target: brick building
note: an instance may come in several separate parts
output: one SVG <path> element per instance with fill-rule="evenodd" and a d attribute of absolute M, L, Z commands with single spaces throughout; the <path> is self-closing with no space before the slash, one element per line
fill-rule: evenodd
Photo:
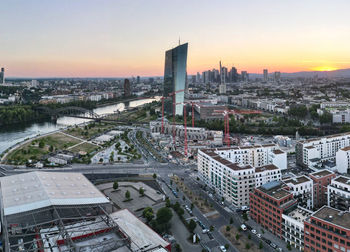
<path fill-rule="evenodd" d="M 272 181 L 254 189 L 254 191 L 250 193 L 250 217 L 263 227 L 269 230 L 280 238 L 282 238 L 282 214 L 292 210 L 297 207 L 297 200 L 293 199 L 293 194 L 286 189 L 288 187 L 280 181 Z"/>
<path fill-rule="evenodd" d="M 327 205 L 327 187 L 331 182 L 332 179 L 336 177 L 336 175 L 334 172 L 327 170 L 321 170 L 316 172 L 309 174 L 309 176 L 313 181 L 313 188 L 314 192 L 313 193 L 313 203 L 315 208 L 319 208 L 325 205 Z"/>
<path fill-rule="evenodd" d="M 328 252 L 350 252 L 350 213 L 341 211 L 327 206 L 324 206 L 304 221 L 304 251 L 307 252 L 311 251 Z"/>

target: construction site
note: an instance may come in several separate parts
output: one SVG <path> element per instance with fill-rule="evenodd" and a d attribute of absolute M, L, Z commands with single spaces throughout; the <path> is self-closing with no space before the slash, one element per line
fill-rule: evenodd
<path fill-rule="evenodd" d="M 0 178 L 2 213 L 1 211 L 3 251 L 38 251 L 43 252 L 82 251 L 86 252 L 93 251 L 116 251 L 120 252 L 137 251 L 170 251 L 170 244 L 162 238 L 134 215 L 126 209 L 115 211 L 111 203 L 86 177 L 79 173 L 39 172 L 32 172 L 4 177 Z"/>

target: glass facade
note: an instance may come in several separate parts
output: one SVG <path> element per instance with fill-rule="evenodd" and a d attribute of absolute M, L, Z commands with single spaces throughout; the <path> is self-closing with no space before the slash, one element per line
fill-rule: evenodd
<path fill-rule="evenodd" d="M 183 114 L 183 105 L 178 103 L 184 103 L 184 92 L 186 85 L 186 77 L 187 59 L 188 43 L 185 43 L 174 48 L 170 50 L 166 51 L 165 56 L 164 83 L 163 96 L 168 97 L 170 92 L 171 93 L 175 92 L 175 103 L 177 103 L 175 110 L 175 114 L 182 116 Z M 168 113 L 173 113 L 173 107 L 172 105 L 173 101 L 172 97 L 165 102 L 165 111 Z"/>

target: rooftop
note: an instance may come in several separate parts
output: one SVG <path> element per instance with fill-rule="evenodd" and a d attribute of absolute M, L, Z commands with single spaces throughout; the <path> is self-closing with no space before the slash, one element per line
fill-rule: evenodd
<path fill-rule="evenodd" d="M 170 244 L 166 241 L 148 226 L 145 224 L 129 211 L 126 209 L 112 213 L 111 216 L 112 218 L 125 233 L 130 237 L 131 241 L 131 247 L 132 251 L 142 251 L 149 250 L 153 248 L 157 248 L 160 246 L 166 248 Z"/>
<path fill-rule="evenodd" d="M 309 182 L 312 180 L 304 175 L 301 176 L 292 178 L 285 180 L 284 181 L 287 185 L 287 183 L 291 183 L 295 185 L 301 184 L 302 183 Z"/>
<path fill-rule="evenodd" d="M 77 205 L 99 204 L 110 203 L 105 197 L 85 176 L 80 173 L 45 172 L 35 171 L 21 174 L 3 177 L 0 178 L 1 190 L 4 211 L 4 215 L 9 215 L 28 211 L 42 208 L 54 205 L 58 206 Z"/>
<path fill-rule="evenodd" d="M 333 174 L 335 173 L 328 170 L 321 170 L 316 172 L 310 173 L 310 175 L 315 177 L 318 178 L 326 176 Z"/>
<path fill-rule="evenodd" d="M 283 154 L 284 152 L 278 149 L 272 151 L 274 152 L 272 153 L 277 154 Z"/>
<path fill-rule="evenodd" d="M 350 146 L 348 146 L 343 148 L 340 150 L 346 151 L 350 151 Z"/>
<path fill-rule="evenodd" d="M 296 220 L 301 223 L 303 223 L 305 219 L 306 219 L 313 213 L 309 210 L 305 209 L 299 207 L 288 213 L 288 216 Z"/>
<path fill-rule="evenodd" d="M 271 181 L 257 188 L 257 189 L 270 196 L 271 197 L 276 198 L 274 199 L 279 200 L 287 196 L 291 195 L 291 193 L 284 189 L 283 189 L 285 185 L 280 181 Z"/>
<path fill-rule="evenodd" d="M 350 178 L 342 176 L 340 176 L 336 178 L 332 181 L 334 181 L 348 185 L 350 185 Z"/>
<path fill-rule="evenodd" d="M 348 211 L 344 212 L 327 206 L 324 206 L 312 215 L 312 217 L 314 217 L 331 223 L 347 229 L 350 229 L 350 214 Z"/>
<path fill-rule="evenodd" d="M 259 166 L 261 167 L 256 167 L 255 172 L 261 172 L 269 170 L 278 170 L 280 169 L 276 166 L 272 164 L 267 164 L 269 165 Z"/>

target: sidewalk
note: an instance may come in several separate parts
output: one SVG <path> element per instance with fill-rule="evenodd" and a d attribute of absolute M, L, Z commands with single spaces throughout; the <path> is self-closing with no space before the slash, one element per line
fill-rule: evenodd
<path fill-rule="evenodd" d="M 275 235 L 273 234 L 269 231 L 265 229 L 264 229 L 257 223 L 253 220 L 249 218 L 249 220 L 245 222 L 254 229 L 264 237 L 266 238 L 277 245 L 279 247 L 283 249 L 283 251 L 288 251 L 288 249 L 286 247 L 287 243 L 283 240 L 279 238 Z M 297 252 L 300 251 L 295 248 L 293 246 L 291 251 L 296 252 Z M 264 231 L 264 233 L 261 232 L 261 229 L 265 230 Z"/>

